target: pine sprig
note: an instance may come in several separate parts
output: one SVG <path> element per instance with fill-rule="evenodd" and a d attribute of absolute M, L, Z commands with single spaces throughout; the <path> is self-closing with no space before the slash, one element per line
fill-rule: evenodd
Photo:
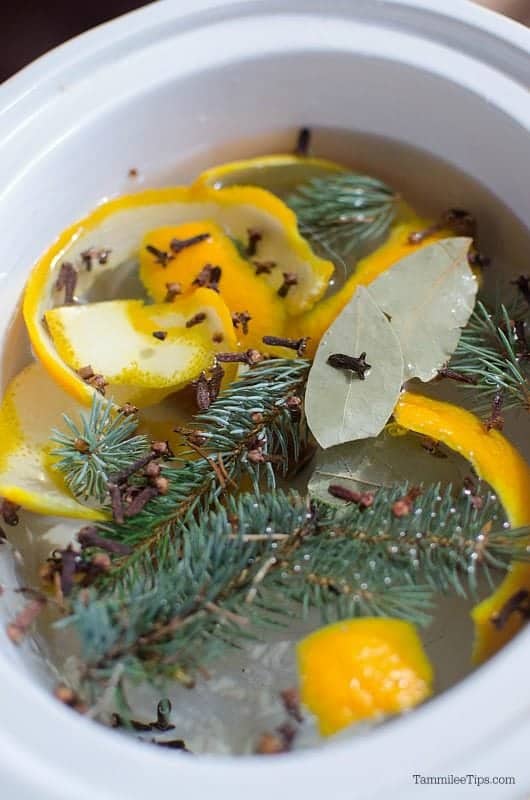
<path fill-rule="evenodd" d="M 116 411 L 112 403 L 95 392 L 89 413 L 81 413 L 79 422 L 74 421 L 68 414 L 62 414 L 69 433 L 54 428 L 50 439 L 59 446 L 52 451 L 52 455 L 59 457 L 54 467 L 61 471 L 68 487 L 75 496 L 85 500 L 91 498 L 103 504 L 108 496 L 108 483 L 111 475 L 127 467 L 148 452 L 150 445 L 149 438 L 144 435 L 135 435 L 138 425 L 137 417 Z"/>
<path fill-rule="evenodd" d="M 380 180 L 368 176 L 350 173 L 318 178 L 314 178 L 299 186 L 286 202 L 296 214 L 300 231 L 311 243 L 314 248 L 325 253 L 329 257 L 342 263 L 360 255 L 364 245 L 368 242 L 375 244 L 386 234 L 395 217 L 398 197 L 393 190 Z"/>
<path fill-rule="evenodd" d="M 470 594 L 476 598 L 478 577 L 481 573 L 493 586 L 492 569 L 502 570 L 507 568 L 512 559 L 529 560 L 524 531 L 510 530 L 504 513 L 496 497 L 490 492 L 473 496 L 468 488 L 455 498 L 452 486 L 441 491 L 437 484 L 424 489 L 405 517 L 397 516 L 392 510 L 395 503 L 407 495 L 408 486 L 378 490 L 371 507 L 362 510 L 357 506 L 346 506 L 338 510 L 328 506 L 322 506 L 320 525 L 324 552 L 329 548 L 334 559 L 342 559 L 344 563 L 366 563 L 372 571 L 387 570 L 388 586 L 393 585 L 392 571 L 396 571 L 399 578 L 414 584 L 419 578 L 436 591 L 453 591 L 462 596 Z"/>
<path fill-rule="evenodd" d="M 111 597 L 84 597 L 74 603 L 73 616 L 59 624 L 74 624 L 81 641 L 87 682 L 106 682 L 120 662 L 125 676 L 135 679 L 152 681 L 165 677 L 189 681 L 196 668 L 205 664 L 229 645 L 239 644 L 252 630 L 256 630 L 280 616 L 277 609 L 271 609 L 258 598 L 253 602 L 246 602 L 266 558 L 275 552 L 278 541 L 276 531 L 288 530 L 291 537 L 300 536 L 312 519 L 304 500 L 269 493 L 262 497 L 255 495 L 229 499 L 228 507 L 210 513 L 199 521 L 189 517 L 186 525 L 179 523 L 179 535 L 166 550 L 163 561 L 144 570 L 126 587 L 121 586 Z"/>
<path fill-rule="evenodd" d="M 299 399 L 305 385 L 309 364 L 301 359 L 276 359 L 260 363 L 231 385 L 212 403 L 208 410 L 195 416 L 192 425 L 184 432 L 189 443 L 201 442 L 192 449 L 184 448 L 175 460 L 164 463 L 163 474 L 168 482 L 168 493 L 153 498 L 142 511 L 122 523 L 103 526 L 104 535 L 134 547 L 132 554 L 122 559 L 102 579 L 102 583 L 112 584 L 148 562 L 156 551 L 158 560 L 162 557 L 180 522 L 219 503 L 229 489 L 239 484 L 246 478 L 257 492 L 261 486 L 272 490 L 276 484 L 276 474 L 286 474 L 290 464 L 296 463 L 305 444 L 307 432 L 304 419 L 298 407 L 290 408 L 291 401 Z M 193 461 L 188 459 L 198 451 L 199 458 Z"/>
<path fill-rule="evenodd" d="M 437 486 L 430 488 L 417 498 L 406 520 L 389 512 L 396 500 L 408 493 L 408 486 L 379 490 L 372 508 L 312 506 L 298 493 L 279 491 L 230 497 L 224 506 L 198 519 L 192 517 L 179 524 L 179 530 L 161 561 L 141 573 L 126 589 L 122 586 L 109 597 L 91 596 L 75 602 L 73 615 L 64 624 L 74 625 L 81 640 L 87 687 L 106 683 L 119 664 L 124 677 L 155 682 L 168 677 L 190 682 L 196 669 L 220 654 L 227 646 L 240 644 L 249 637 L 258 637 L 266 626 L 285 623 L 315 607 L 325 621 L 360 615 L 381 615 L 405 618 L 420 624 L 428 622 L 433 590 L 465 592 L 466 584 L 474 594 L 478 571 L 506 567 L 511 558 L 528 560 L 527 530 L 512 531 L 504 527 L 502 512 L 494 497 L 488 494 L 481 503 L 465 493 L 455 500 L 449 490 L 440 494 Z"/>
<path fill-rule="evenodd" d="M 485 412 L 489 410 L 496 395 L 502 393 L 504 408 L 522 408 L 530 412 L 530 356 L 525 338 L 526 320 L 524 316 L 516 316 L 502 304 L 493 313 L 479 300 L 467 326 L 463 330 L 455 353 L 450 363 L 451 369 L 476 380 L 476 384 L 462 384 L 462 388 L 475 395 L 477 412 Z"/>

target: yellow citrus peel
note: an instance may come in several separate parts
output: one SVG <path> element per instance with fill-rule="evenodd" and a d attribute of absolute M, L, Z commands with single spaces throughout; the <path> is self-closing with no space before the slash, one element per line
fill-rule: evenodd
<path fill-rule="evenodd" d="M 222 299 L 210 289 L 200 288 L 186 296 L 176 298 L 174 302 L 148 305 L 139 300 L 119 300 L 57 307 L 45 313 L 46 324 L 58 354 L 67 366 L 76 371 L 89 364 L 94 373 L 101 374 L 109 384 L 105 394 L 118 404 L 129 402 L 139 405 L 148 405 L 183 387 L 213 365 L 215 351 L 230 349 L 235 346 L 234 331 L 230 315 Z"/>
<path fill-rule="evenodd" d="M 354 723 L 402 712 L 420 703 L 430 695 L 432 690 L 433 671 L 414 626 L 404 621 L 386 618 L 361 618 L 335 623 L 314 632 L 300 642 L 297 647 L 297 657 L 302 703 L 315 714 L 321 735 L 329 736 Z"/>
<path fill-rule="evenodd" d="M 123 266 L 137 258 L 145 235 L 158 226 L 173 225 L 200 219 L 208 219 L 215 222 L 229 235 L 246 243 L 249 229 L 256 230 L 262 234 L 258 252 L 260 260 L 277 262 L 282 268 L 261 276 L 261 280 L 276 292 L 283 283 L 282 272 L 293 273 L 297 282 L 289 290 L 283 302 L 288 313 L 297 314 L 309 309 L 325 292 L 333 269 L 332 263 L 316 256 L 308 244 L 298 233 L 295 215 L 282 201 L 267 191 L 253 187 L 235 187 L 217 190 L 202 186 L 155 189 L 121 197 L 102 204 L 84 219 L 67 228 L 37 263 L 29 277 L 24 294 L 23 314 L 35 354 L 53 378 L 68 392 L 85 404 L 90 402 L 93 392 L 60 357 L 43 321 L 45 313 L 63 302 L 65 298 L 56 286 L 62 263 L 68 262 L 78 269 L 76 295 L 82 300 L 91 302 L 114 297 L 131 297 L 130 293 L 122 286 Z M 89 271 L 82 255 L 99 249 L 107 252 L 103 264 L 95 254 Z M 118 290 L 108 291 L 117 284 Z"/>
<path fill-rule="evenodd" d="M 65 485 L 59 472 L 54 471 L 50 452 L 54 446 L 50 439 L 52 427 L 62 428 L 62 413 L 76 417 L 80 409 L 79 405 L 58 386 L 52 382 L 40 364 L 34 362 L 21 371 L 9 384 L 0 407 L 0 495 L 28 510 L 38 513 L 97 521 L 107 519 L 107 515 L 98 509 L 93 509 L 78 502 L 71 494 Z"/>
<path fill-rule="evenodd" d="M 176 283 L 184 293 L 192 292 L 197 282 L 206 281 L 213 267 L 221 269 L 218 290 L 232 314 L 247 314 L 247 322 L 234 316 L 236 336 L 241 348 L 263 348 L 262 337 L 266 335 L 282 336 L 285 328 L 286 308 L 282 299 L 272 287 L 263 281 L 257 271 L 258 267 L 242 258 L 233 242 L 216 223 L 206 220 L 159 228 L 149 232 L 145 237 L 140 250 L 140 279 L 155 302 L 162 302 L 167 295 L 167 283 Z M 185 241 L 206 233 L 210 234 L 207 238 L 174 254 L 166 266 L 162 266 L 156 256 L 156 251 L 171 253 L 170 243 L 174 240 Z M 264 269 L 282 269 L 278 265 L 270 268 L 265 264 Z"/>
<path fill-rule="evenodd" d="M 512 527 L 518 527 L 530 524 L 530 467 L 514 446 L 497 430 L 487 430 L 483 422 L 470 412 L 457 406 L 405 391 L 401 397 L 394 411 L 395 421 L 403 427 L 442 442 L 465 457 L 473 466 L 478 475 L 491 486 L 502 503 Z M 522 627 L 523 619 L 517 614 L 512 614 L 499 630 L 494 623 L 496 616 L 508 599 L 521 588 L 530 589 L 530 566 L 520 563 L 514 566 L 496 592 L 474 608 L 472 614 L 475 625 L 475 637 L 473 659 L 478 664 L 494 653 Z"/>
<path fill-rule="evenodd" d="M 281 196 L 288 194 L 298 185 L 314 178 L 342 172 L 346 169 L 335 162 L 325 159 L 284 154 L 279 154 L 234 161 L 215 166 L 202 172 L 196 180 L 195 185 L 220 189 L 228 186 L 243 185 L 259 186 Z"/>
<path fill-rule="evenodd" d="M 393 227 L 385 243 L 370 254 L 358 262 L 353 273 L 339 291 L 319 302 L 313 309 L 288 321 L 288 335 L 297 338 L 303 336 L 310 336 L 307 351 L 309 357 L 313 356 L 322 336 L 352 297 L 359 286 L 367 286 L 379 276 L 400 260 L 415 251 L 431 244 L 435 241 L 452 235 L 446 228 L 436 232 L 420 243 L 409 243 L 410 234 L 430 227 L 431 221 L 410 215 L 408 220 Z"/>

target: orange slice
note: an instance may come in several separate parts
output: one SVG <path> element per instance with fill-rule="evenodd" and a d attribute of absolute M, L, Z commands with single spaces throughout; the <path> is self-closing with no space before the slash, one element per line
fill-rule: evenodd
<path fill-rule="evenodd" d="M 460 407 L 405 391 L 394 410 L 395 421 L 403 427 L 442 442 L 465 457 L 473 466 L 478 475 L 490 485 L 497 494 L 513 527 L 530 525 L 530 467 L 514 446 L 499 431 L 486 429 L 483 422 L 471 413 Z M 522 588 L 530 591 L 530 565 L 519 563 L 514 565 L 496 592 L 474 608 L 472 614 L 475 625 L 475 637 L 473 659 L 477 664 L 493 654 L 521 628 L 523 620 L 519 614 L 512 614 L 501 628 L 495 625 L 496 616 L 509 598 Z"/>
<path fill-rule="evenodd" d="M 82 300 L 97 301 L 131 297 L 134 274 L 140 248 L 146 233 L 159 226 L 172 225 L 199 219 L 213 220 L 230 236 L 246 242 L 249 229 L 261 232 L 258 255 L 260 260 L 277 262 L 282 268 L 260 278 L 277 292 L 283 282 L 283 272 L 294 274 L 296 281 L 283 300 L 288 313 L 295 314 L 309 309 L 324 293 L 333 270 L 331 262 L 318 258 L 298 232 L 295 215 L 275 195 L 258 188 L 248 187 L 217 190 L 198 186 L 149 190 L 107 202 L 97 208 L 84 219 L 68 228 L 42 257 L 33 269 L 26 286 L 23 307 L 24 317 L 34 351 L 52 377 L 67 391 L 84 403 L 89 403 L 93 392 L 60 357 L 42 319 L 46 312 L 64 302 L 63 290 L 55 289 L 62 265 L 67 262 L 77 270 L 77 284 L 75 294 Z"/>
<path fill-rule="evenodd" d="M 297 645 L 297 657 L 302 701 L 317 717 L 320 733 L 325 736 L 333 734 L 353 723 L 399 713 L 413 707 L 428 697 L 432 692 L 433 670 L 414 627 L 405 621 L 385 618 L 361 618 L 336 623 L 315 631 Z"/>

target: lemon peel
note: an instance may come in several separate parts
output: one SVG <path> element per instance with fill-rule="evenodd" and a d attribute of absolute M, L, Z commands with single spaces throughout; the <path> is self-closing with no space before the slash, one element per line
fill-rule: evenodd
<path fill-rule="evenodd" d="M 297 338 L 304 336 L 310 337 L 307 350 L 308 356 L 313 357 L 322 336 L 355 293 L 359 286 L 367 286 L 379 276 L 403 258 L 418 250 L 430 245 L 435 241 L 451 235 L 450 231 L 442 229 L 419 243 L 409 241 L 410 234 L 430 227 L 431 221 L 410 215 L 407 221 L 399 223 L 393 227 L 386 241 L 378 248 L 358 262 L 353 273 L 339 291 L 322 300 L 311 310 L 288 321 L 288 335 Z"/>
<path fill-rule="evenodd" d="M 40 363 L 32 363 L 21 371 L 9 384 L 0 407 L 0 495 L 30 511 L 50 515 L 98 521 L 108 520 L 108 515 L 101 510 L 88 507 L 77 501 L 67 489 L 60 474 L 53 470 L 53 460 L 49 454 L 53 446 L 50 440 L 51 429 L 55 427 L 61 428 L 61 414 L 66 413 L 72 416 L 79 412 L 79 405 L 50 380 Z"/>
<path fill-rule="evenodd" d="M 285 328 L 286 314 L 285 304 L 272 287 L 265 283 L 257 273 L 257 267 L 241 257 L 235 245 L 219 225 L 210 220 L 204 220 L 159 228 L 146 234 L 140 250 L 140 279 L 155 302 L 162 302 L 167 295 L 167 283 L 176 283 L 183 293 L 193 290 L 195 283 L 208 279 L 201 277 L 205 270 L 220 268 L 218 291 L 232 314 L 248 314 L 248 321 L 239 323 L 235 317 L 237 343 L 243 348 L 263 348 L 262 339 L 265 335 L 282 336 Z M 174 240 L 179 241 L 191 240 L 207 233 L 208 237 L 172 255 L 168 265 L 162 266 L 156 256 L 157 251 L 171 253 L 170 243 Z M 282 269 L 277 265 L 269 269 Z"/>
<path fill-rule="evenodd" d="M 276 292 L 282 283 L 282 271 L 295 274 L 298 282 L 290 290 L 284 300 L 287 313 L 300 313 L 311 307 L 324 293 L 333 270 L 332 262 L 317 257 L 298 232 L 294 213 L 280 200 L 269 192 L 256 187 L 234 187 L 218 190 L 202 186 L 153 189 L 122 197 L 103 203 L 83 219 L 66 229 L 35 265 L 26 284 L 23 303 L 23 314 L 34 352 L 56 382 L 85 404 L 89 404 L 94 390 L 88 386 L 66 366 L 58 354 L 43 322 L 44 313 L 63 301 L 55 287 L 61 266 L 66 260 L 78 268 L 77 296 L 85 300 L 101 300 L 98 290 L 103 282 L 119 275 L 132 260 L 136 259 L 145 234 L 156 227 L 205 218 L 214 220 L 231 236 L 245 241 L 249 228 L 262 231 L 259 258 L 278 262 L 282 268 L 262 277 Z M 83 253 L 95 247 L 104 248 L 108 254 L 104 264 L 95 263 L 89 272 L 83 265 Z"/>
<path fill-rule="evenodd" d="M 268 190 L 281 197 L 285 196 L 300 184 L 317 177 L 321 177 L 346 171 L 341 165 L 327 159 L 287 154 L 277 154 L 233 161 L 214 166 L 202 172 L 195 181 L 195 186 L 205 186 L 218 189 L 236 185 L 240 186 L 247 185 L 257 186 Z"/>
<path fill-rule="evenodd" d="M 95 373 L 103 375 L 108 384 L 107 393 L 117 403 L 131 402 L 137 405 L 150 405 L 191 382 L 203 371 L 212 366 L 215 352 L 235 346 L 235 337 L 229 312 L 221 298 L 212 290 L 198 289 L 187 296 L 178 298 L 172 303 L 145 305 L 141 300 L 119 300 L 81 305 L 62 306 L 45 312 L 46 324 L 58 354 L 71 370 L 77 370 L 89 365 Z"/>
<path fill-rule="evenodd" d="M 320 734 L 328 736 L 356 722 L 402 712 L 420 703 L 430 695 L 432 690 L 433 671 L 414 626 L 403 620 L 370 617 L 338 622 L 317 630 L 297 644 L 297 657 L 302 703 L 316 715 Z"/>
<path fill-rule="evenodd" d="M 530 466 L 513 445 L 497 430 L 487 430 L 483 422 L 469 411 L 454 405 L 405 391 L 394 410 L 395 421 L 403 427 L 442 442 L 465 457 L 473 466 L 478 475 L 492 487 L 500 500 L 513 527 L 530 525 Z M 493 654 L 520 629 L 524 621 L 520 615 L 512 614 L 501 628 L 495 626 L 494 621 L 504 604 L 520 589 L 530 590 L 530 568 L 528 564 L 516 563 L 496 591 L 473 609 L 472 615 L 475 626 L 475 638 L 473 652 L 473 661 L 478 664 Z"/>

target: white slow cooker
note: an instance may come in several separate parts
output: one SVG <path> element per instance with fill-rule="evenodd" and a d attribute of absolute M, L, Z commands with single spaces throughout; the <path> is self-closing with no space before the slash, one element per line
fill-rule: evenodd
<path fill-rule="evenodd" d="M 164 0 L 81 36 L 35 62 L 0 88 L 0 320 L 2 384 L 17 370 L 12 347 L 22 330 L 15 311 L 31 263 L 60 230 L 105 197 L 131 189 L 128 170 L 138 166 L 145 175 L 157 175 L 180 160 L 190 161 L 212 145 L 311 122 L 389 136 L 434 153 L 481 181 L 530 227 L 530 31 L 462 0 Z M 53 699 L 29 646 L 17 650 L 5 636 L 6 604 L 0 603 L 0 799 L 5 800 L 142 800 L 166 797 L 269 800 L 272 796 L 316 799 L 469 797 L 522 798 L 530 796 L 530 686 L 529 675 L 530 631 L 524 631 L 504 651 L 468 678 L 412 714 L 363 736 L 320 749 L 273 758 L 184 757 L 121 737 L 66 709 Z M 0 553 L 1 581 L 11 579 L 10 553 Z M 419 782 L 414 775 L 444 778 L 436 783 Z M 492 777 L 515 777 L 514 782 L 492 783 Z M 468 775 L 491 779 L 479 787 Z"/>

